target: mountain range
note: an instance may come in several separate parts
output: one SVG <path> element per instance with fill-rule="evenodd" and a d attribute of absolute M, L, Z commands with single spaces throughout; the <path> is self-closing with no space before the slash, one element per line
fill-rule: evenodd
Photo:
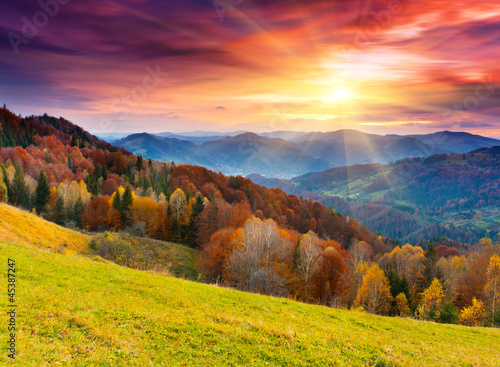
<path fill-rule="evenodd" d="M 230 175 L 246 175 L 254 173 L 273 178 L 290 178 L 310 172 L 318 172 L 332 168 L 358 164 L 377 163 L 385 164 L 407 158 L 420 157 L 427 157 L 437 154 L 465 153 L 475 150 L 500 145 L 499 140 L 463 132 L 444 131 L 425 135 L 384 135 L 370 134 L 355 130 L 346 129 L 330 132 L 308 132 L 280 131 L 258 134 L 247 132 L 235 132 L 226 134 L 211 132 L 199 132 L 180 134 L 166 133 L 152 134 L 144 133 L 129 135 L 112 143 L 144 157 L 164 161 L 173 161 L 177 163 L 200 165 Z"/>

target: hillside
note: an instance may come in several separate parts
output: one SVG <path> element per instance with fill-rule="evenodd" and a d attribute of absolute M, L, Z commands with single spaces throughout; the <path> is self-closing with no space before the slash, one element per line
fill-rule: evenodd
<path fill-rule="evenodd" d="M 499 330 L 445 325 L 400 318 L 391 318 L 300 303 L 289 300 L 240 292 L 129 269 L 82 258 L 49 253 L 21 245 L 0 243 L 0 261 L 5 265 L 9 257 L 16 261 L 18 291 L 16 300 L 18 304 L 18 354 L 13 366 L 43 365 L 142 365 L 195 366 L 199 365 L 296 366 L 491 366 L 500 364 L 498 352 Z M 6 353 L 0 353 L 0 362 L 7 363 Z M 2 297 L 0 307 L 6 308 L 6 298 Z"/>
<path fill-rule="evenodd" d="M 0 202 L 0 241 L 26 245 L 47 251 L 71 255 L 99 256 L 107 260 L 123 265 L 144 270 L 153 270 L 165 272 L 182 278 L 197 279 L 198 273 L 194 266 L 199 252 L 186 246 L 173 243 L 145 238 L 139 238 L 123 233 L 117 233 L 111 232 L 86 234 L 51 223 L 33 214 Z M 144 254 L 154 255 L 154 259 L 149 260 L 149 264 L 144 263 Z M 129 259 L 127 264 L 122 259 L 126 255 Z M 134 246 L 134 251 L 130 251 L 130 246 Z"/>
<path fill-rule="evenodd" d="M 68 229 L 47 221 L 37 216 L 30 213 L 8 205 L 0 203 L 0 241 L 16 243 L 28 245 L 60 252 L 68 254 L 83 254 L 88 253 L 88 245 L 91 240 L 91 236 L 87 235 Z"/>
<path fill-rule="evenodd" d="M 295 187 L 279 183 L 287 193 L 312 197 L 326 205 L 332 205 L 334 197 L 342 199 L 344 203 L 336 204 L 337 208 L 351 207 L 342 213 L 350 213 L 371 230 L 378 231 L 384 235 L 415 243 L 432 237 L 445 235 L 455 240 L 470 244 L 485 236 L 495 239 L 500 231 L 500 221 L 498 183 L 500 176 L 500 163 L 495 148 L 477 150 L 468 154 L 436 155 L 426 158 L 405 159 L 386 165 L 371 164 L 332 168 L 323 172 L 311 173 L 293 179 Z M 266 184 L 262 179 L 257 181 Z"/>

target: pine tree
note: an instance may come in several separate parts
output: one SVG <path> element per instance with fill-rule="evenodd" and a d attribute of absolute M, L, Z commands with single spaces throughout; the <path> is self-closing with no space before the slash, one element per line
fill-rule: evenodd
<path fill-rule="evenodd" d="M 56 201 L 56 214 L 55 212 L 56 222 L 57 224 L 62 225 L 64 222 L 65 215 L 64 210 L 64 199 L 60 196 L 59 195 Z"/>
<path fill-rule="evenodd" d="M 435 278 L 442 281 L 442 275 L 439 269 L 437 264 L 438 260 L 437 254 L 433 244 L 431 242 L 425 255 L 426 258 L 425 263 L 425 267 L 423 273 L 424 278 L 423 283 L 424 288 L 428 288 L 431 284 Z"/>
<path fill-rule="evenodd" d="M 67 160 L 67 164 L 71 171 L 73 172 L 73 163 L 70 155 L 68 153 Z"/>
<path fill-rule="evenodd" d="M 192 208 L 192 215 L 189 222 L 187 233 L 187 241 L 193 248 L 196 244 L 197 236 L 197 221 L 198 217 L 204 209 L 204 203 L 202 195 L 198 194 L 195 202 Z"/>
<path fill-rule="evenodd" d="M 122 216 L 122 223 L 125 225 L 129 224 L 128 223 L 128 216 L 133 200 L 132 191 L 129 185 L 127 185 L 121 198 L 121 200 L 120 209 L 119 209 Z"/>
<path fill-rule="evenodd" d="M 81 217 L 83 213 L 85 208 L 84 207 L 81 197 L 80 195 L 74 206 L 71 214 L 70 219 L 74 221 L 78 227 L 81 227 Z"/>
<path fill-rule="evenodd" d="M 27 209 L 30 209 L 30 196 L 27 187 L 25 183 L 23 170 L 20 162 L 18 162 L 15 173 L 13 181 L 11 187 L 11 195 L 9 195 L 10 201 L 11 204 L 20 206 Z"/>
<path fill-rule="evenodd" d="M 50 194 L 50 188 L 47 177 L 43 169 L 40 172 L 36 189 L 35 207 L 38 215 L 41 213 L 47 201 L 47 199 Z"/>
<path fill-rule="evenodd" d="M 112 203 L 112 207 L 117 210 L 120 211 L 121 211 L 121 195 L 118 189 L 117 189 L 114 194 L 113 200 Z"/>

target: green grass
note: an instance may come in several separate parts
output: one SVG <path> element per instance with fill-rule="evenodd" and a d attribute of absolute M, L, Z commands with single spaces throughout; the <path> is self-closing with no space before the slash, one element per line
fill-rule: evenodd
<path fill-rule="evenodd" d="M 0 364 L 23 366 L 157 366 L 465 366 L 500 366 L 498 347 L 500 330 L 444 325 L 398 318 L 381 317 L 240 292 L 139 271 L 81 257 L 61 255 L 17 244 L 0 243 L 0 266 L 4 288 L 6 281 L 7 258 L 15 258 L 17 273 L 18 335 L 18 355 L 16 361 L 9 362 L 5 351 L 6 339 L 6 313 L 0 318 L 2 347 L 0 354 Z M 0 308 L 6 310 L 7 298 L 3 292 Z"/>
<path fill-rule="evenodd" d="M 22 244 L 48 251 L 70 255 L 81 254 L 93 257 L 97 252 L 90 249 L 91 240 L 97 241 L 106 235 L 102 233 L 96 233 L 86 234 L 57 225 L 29 212 L 0 202 L 0 241 Z M 161 248 L 164 255 L 161 260 L 165 265 L 161 269 L 177 277 L 196 280 L 198 276 L 196 265 L 198 250 L 182 245 L 164 241 L 142 238 L 141 240 L 150 248 Z M 109 237 L 115 240 L 130 243 L 131 237 L 122 232 L 118 233 L 110 232 Z"/>

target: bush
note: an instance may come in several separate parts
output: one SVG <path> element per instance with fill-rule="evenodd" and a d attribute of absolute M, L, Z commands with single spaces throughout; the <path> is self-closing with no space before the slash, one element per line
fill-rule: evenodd
<path fill-rule="evenodd" d="M 440 313 L 438 318 L 437 321 L 441 323 L 452 324 L 458 324 L 459 315 L 458 310 L 453 303 L 449 302 L 443 304 L 440 310 Z"/>
<path fill-rule="evenodd" d="M 479 300 L 474 297 L 472 305 L 468 307 L 463 308 L 459 316 L 459 320 L 462 325 L 473 326 L 480 326 L 483 324 L 486 317 L 486 314 L 483 301 Z"/>

